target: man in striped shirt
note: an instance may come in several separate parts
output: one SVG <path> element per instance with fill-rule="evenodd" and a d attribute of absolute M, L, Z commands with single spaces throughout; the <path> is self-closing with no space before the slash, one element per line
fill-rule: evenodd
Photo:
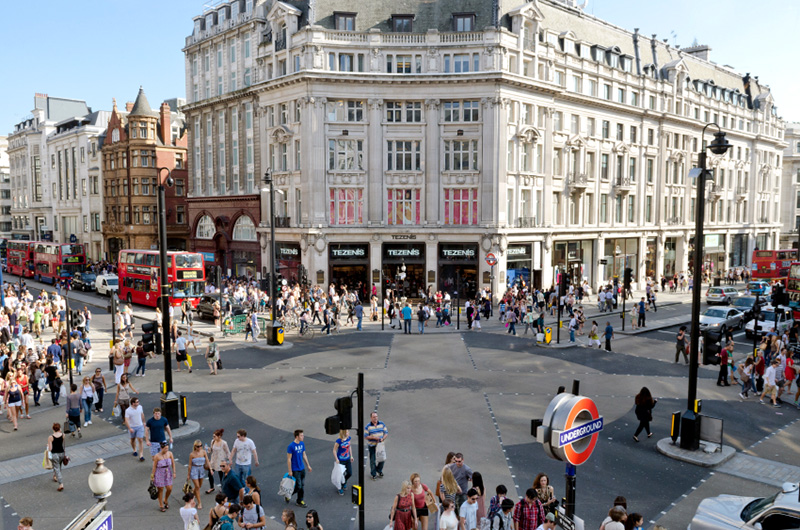
<path fill-rule="evenodd" d="M 368 447 L 370 463 L 370 471 L 372 479 L 375 480 L 379 477 L 384 477 L 383 472 L 384 462 L 376 462 L 376 451 L 378 443 L 385 441 L 388 436 L 388 430 L 385 424 L 378 420 L 378 416 L 377 412 L 372 412 L 370 422 L 365 428 L 364 436 L 368 443 Z"/>

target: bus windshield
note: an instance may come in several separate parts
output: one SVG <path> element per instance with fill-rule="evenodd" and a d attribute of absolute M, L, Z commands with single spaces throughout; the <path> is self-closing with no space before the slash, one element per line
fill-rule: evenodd
<path fill-rule="evenodd" d="M 202 268 L 202 255 L 197 253 L 183 253 L 175 255 L 175 264 L 177 268 Z"/>
<path fill-rule="evenodd" d="M 179 298 L 192 297 L 198 297 L 204 295 L 204 282 L 198 281 L 177 281 L 173 283 L 173 297 Z"/>
<path fill-rule="evenodd" d="M 78 244 L 65 244 L 61 246 L 61 251 L 62 255 L 72 255 L 83 254 L 82 245 Z"/>

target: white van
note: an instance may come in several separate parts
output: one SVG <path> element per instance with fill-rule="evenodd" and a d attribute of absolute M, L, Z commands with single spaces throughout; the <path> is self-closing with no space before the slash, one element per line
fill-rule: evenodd
<path fill-rule="evenodd" d="M 119 286 L 118 276 L 113 274 L 106 274 L 108 275 L 97 276 L 95 284 L 97 293 L 103 295 L 110 295 L 111 292 L 118 292 Z"/>

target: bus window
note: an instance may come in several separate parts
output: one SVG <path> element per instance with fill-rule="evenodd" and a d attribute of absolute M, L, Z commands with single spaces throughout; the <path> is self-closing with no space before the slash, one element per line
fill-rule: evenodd
<path fill-rule="evenodd" d="M 143 257 L 145 257 L 145 265 L 156 266 L 156 255 L 154 254 L 147 254 Z"/>
<path fill-rule="evenodd" d="M 135 291 L 145 292 L 148 290 L 144 280 L 140 279 L 135 279 L 134 286 Z"/>
<path fill-rule="evenodd" d="M 179 254 L 175 256 L 175 261 L 176 267 L 183 268 L 200 268 L 202 265 L 202 257 L 200 254 L 192 253 L 187 253 L 185 254 Z"/>
<path fill-rule="evenodd" d="M 142 253 L 136 253 L 134 260 L 134 264 L 139 264 L 139 265 L 143 264 L 144 260 L 144 254 Z"/>

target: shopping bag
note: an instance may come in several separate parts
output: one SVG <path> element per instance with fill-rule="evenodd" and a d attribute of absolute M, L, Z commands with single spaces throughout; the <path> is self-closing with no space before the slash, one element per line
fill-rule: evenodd
<path fill-rule="evenodd" d="M 342 489 L 342 485 L 345 483 L 344 477 L 346 470 L 346 466 L 336 461 L 333 468 L 331 476 L 331 482 L 336 488 L 338 490 Z"/>
<path fill-rule="evenodd" d="M 97 392 L 93 392 L 92 400 L 92 404 L 97 404 L 99 400 L 99 396 Z"/>
<path fill-rule="evenodd" d="M 537 342 L 544 342 L 544 334 L 542 333 L 537 333 L 536 338 Z"/>
<path fill-rule="evenodd" d="M 287 473 L 285 474 L 280 482 L 279 488 L 278 495 L 285 497 L 291 497 L 294 491 L 295 483 L 295 479 Z"/>
<path fill-rule="evenodd" d="M 385 443 L 380 441 L 377 445 L 376 450 L 376 458 L 377 462 L 385 462 L 386 460 L 386 454 Z"/>
<path fill-rule="evenodd" d="M 53 469 L 53 465 L 50 456 L 50 452 L 46 449 L 45 448 L 44 455 L 44 456 L 42 464 L 43 469 L 49 470 Z"/>
<path fill-rule="evenodd" d="M 121 409 L 119 405 L 115 405 L 112 410 L 112 417 L 119 417 L 121 414 Z"/>
<path fill-rule="evenodd" d="M 182 492 L 185 494 L 193 493 L 193 485 L 191 481 L 187 478 L 182 488 Z"/>
<path fill-rule="evenodd" d="M 190 368 L 192 368 L 192 359 L 190 355 L 186 354 L 186 358 L 187 364 L 189 367 Z"/>

